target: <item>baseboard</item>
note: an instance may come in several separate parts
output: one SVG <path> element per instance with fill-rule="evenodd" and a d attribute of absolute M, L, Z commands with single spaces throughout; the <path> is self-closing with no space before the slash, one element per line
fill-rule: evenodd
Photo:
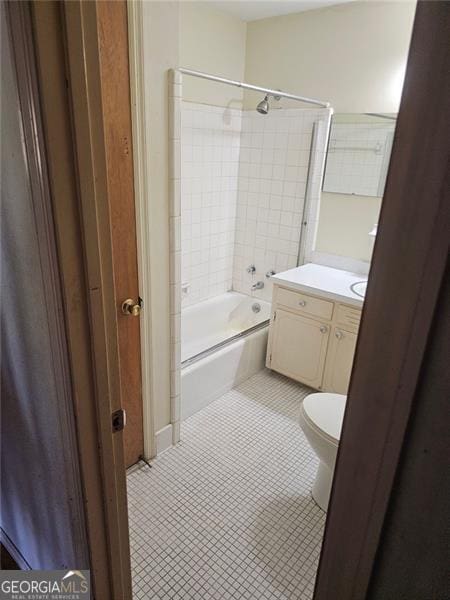
<path fill-rule="evenodd" d="M 155 438 L 156 442 L 156 451 L 158 455 L 172 447 L 172 424 L 169 424 L 156 432 Z"/>
<path fill-rule="evenodd" d="M 14 560 L 21 570 L 31 570 L 32 568 L 23 556 L 19 549 L 16 546 L 3 529 L 4 528 L 0 527 L 0 542 L 8 552 Z"/>

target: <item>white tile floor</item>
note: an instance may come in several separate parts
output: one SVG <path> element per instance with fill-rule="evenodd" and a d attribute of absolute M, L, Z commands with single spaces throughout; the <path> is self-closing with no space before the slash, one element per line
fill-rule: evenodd
<path fill-rule="evenodd" d="M 312 595 L 323 530 L 325 515 L 312 500 L 310 491 L 318 462 L 298 426 L 299 403 L 310 390 L 288 379 L 268 371 L 262 371 L 183 423 L 182 442 L 153 462 L 152 469 L 145 465 L 128 475 L 130 531 L 134 599 L 217 599 L 230 600 L 290 599 L 309 600 Z"/>

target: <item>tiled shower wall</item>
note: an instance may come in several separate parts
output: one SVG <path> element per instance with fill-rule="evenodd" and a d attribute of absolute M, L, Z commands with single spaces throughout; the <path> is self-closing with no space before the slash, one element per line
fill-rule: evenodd
<path fill-rule="evenodd" d="M 271 301 L 271 282 L 265 274 L 271 271 L 279 272 L 297 266 L 310 158 L 313 127 L 314 122 L 329 120 L 330 111 L 326 109 L 273 109 L 266 115 L 261 115 L 254 111 L 244 111 L 242 120 L 239 180 L 233 273 L 233 289 L 246 294 L 251 293 L 251 285 L 262 280 L 264 289 L 252 292 L 254 296 Z M 320 194 L 320 183 L 314 187 L 310 182 L 310 194 Z M 255 274 L 248 274 L 246 268 L 253 264 L 256 268 Z M 324 144 L 320 148 L 319 163 L 323 162 Z"/>
<path fill-rule="evenodd" d="M 313 124 L 319 122 L 328 123 L 330 116 L 329 109 L 272 109 L 268 115 L 261 115 L 255 111 L 246 111 L 185 102 L 181 102 L 181 271 L 182 303 L 184 307 L 221 294 L 231 289 L 267 300 L 271 299 L 271 284 L 265 273 L 272 271 L 278 272 L 297 266 L 312 140 Z M 320 180 L 310 181 L 310 201 L 317 202 L 320 192 Z M 316 162 L 321 165 L 326 147 L 322 142 L 317 150 L 321 155 Z M 265 282 L 262 290 L 252 292 L 252 285 L 258 281 Z M 248 275 L 247 268 L 254 264 L 257 272 Z"/>
<path fill-rule="evenodd" d="M 230 109 L 186 102 L 182 102 L 181 129 L 181 246 L 182 250 L 181 265 L 182 305 L 187 306 L 228 291 L 232 286 L 232 279 L 237 203 L 239 158 L 241 127 L 241 110 Z"/>

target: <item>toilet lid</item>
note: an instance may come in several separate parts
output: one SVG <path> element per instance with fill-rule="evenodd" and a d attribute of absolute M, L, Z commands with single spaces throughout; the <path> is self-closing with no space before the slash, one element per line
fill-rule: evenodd
<path fill-rule="evenodd" d="M 303 409 L 307 416 L 314 424 L 317 427 L 339 442 L 342 427 L 344 414 L 346 403 L 346 395 L 330 393 L 315 393 L 307 396 L 303 402 Z"/>

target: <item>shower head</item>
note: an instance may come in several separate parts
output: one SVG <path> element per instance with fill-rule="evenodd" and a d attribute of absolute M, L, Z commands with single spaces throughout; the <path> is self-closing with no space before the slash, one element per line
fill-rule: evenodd
<path fill-rule="evenodd" d="M 270 106 L 269 103 L 269 95 L 266 94 L 265 99 L 258 103 L 256 109 L 258 113 L 266 115 L 269 111 Z"/>
<path fill-rule="evenodd" d="M 264 115 L 268 114 L 270 108 L 269 99 L 272 99 L 276 101 L 280 101 L 281 97 L 282 96 L 276 95 L 266 94 L 263 100 L 257 105 L 256 109 L 259 113 Z"/>

